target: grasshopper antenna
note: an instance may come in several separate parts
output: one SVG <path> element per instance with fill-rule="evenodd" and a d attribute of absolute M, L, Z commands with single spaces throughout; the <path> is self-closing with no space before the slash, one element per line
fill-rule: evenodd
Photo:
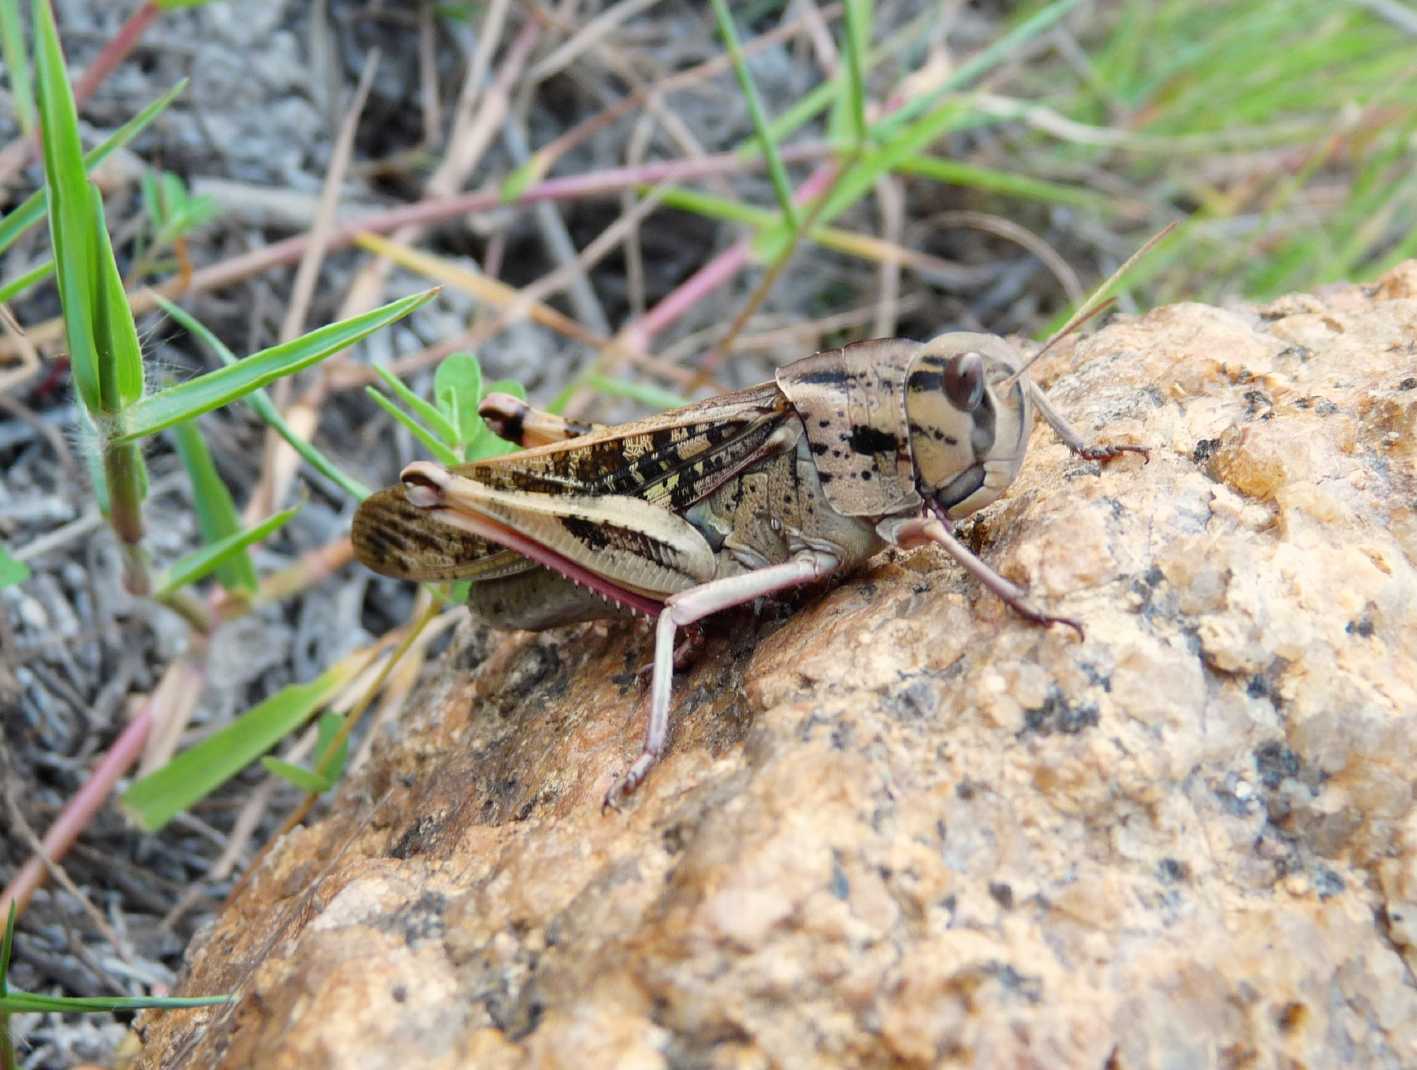
<path fill-rule="evenodd" d="M 1177 223 L 1171 222 L 1149 239 L 1110 276 L 1079 309 L 1060 330 L 1050 337 L 1040 350 L 1031 357 L 1017 370 L 999 384 L 999 389 L 1006 391 L 1058 342 L 1073 333 L 1087 322 L 1112 306 L 1116 300 L 1114 296 L 1101 297 L 1147 254 L 1176 228 Z"/>

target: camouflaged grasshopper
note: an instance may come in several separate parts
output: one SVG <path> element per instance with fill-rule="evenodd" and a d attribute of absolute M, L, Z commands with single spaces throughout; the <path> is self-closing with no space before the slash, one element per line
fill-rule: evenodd
<path fill-rule="evenodd" d="M 352 537 L 358 559 L 378 573 L 411 580 L 474 579 L 468 604 L 494 627 L 536 629 L 639 612 L 657 621 L 647 734 L 640 755 L 604 799 L 610 807 L 633 792 L 666 749 L 677 630 L 721 610 L 857 568 L 886 546 L 938 545 L 1029 622 L 1082 629 L 1077 622 L 1042 612 L 955 537 L 952 523 L 1000 498 L 1020 471 L 1036 409 L 1076 455 L 1101 461 L 1142 446 L 1087 445 L 1024 374 L 1031 362 L 1002 337 L 976 333 L 946 333 L 924 344 L 900 339 L 866 341 L 819 353 L 783 367 L 772 381 L 621 426 L 574 425 L 501 394 L 484 399 L 483 414 L 500 436 L 531 449 L 450 469 L 428 462 L 413 462 L 402 472 L 402 484 L 371 495 L 356 513 Z M 1079 314 L 1048 346 L 1103 306 Z"/>

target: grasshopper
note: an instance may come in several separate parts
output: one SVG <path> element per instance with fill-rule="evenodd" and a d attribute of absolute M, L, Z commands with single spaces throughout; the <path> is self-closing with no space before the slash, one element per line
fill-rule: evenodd
<path fill-rule="evenodd" d="M 498 434 L 527 450 L 448 469 L 420 460 L 403 469 L 401 484 L 371 495 L 355 513 L 352 536 L 357 558 L 379 574 L 420 581 L 474 579 L 468 605 L 494 627 L 534 630 L 639 612 L 656 621 L 647 730 L 640 754 L 604 798 L 614 808 L 642 783 L 667 746 L 677 632 L 721 610 L 856 569 L 887 546 L 908 548 L 934 543 L 1026 620 L 1042 625 L 1063 624 L 1083 635 L 1079 622 L 1043 612 L 955 537 L 954 523 L 1004 495 L 1021 468 L 1036 411 L 1076 455 L 1102 461 L 1144 446 L 1087 444 L 1025 373 L 1049 346 L 1106 305 L 1083 311 L 1029 361 L 1003 337 L 979 333 L 950 332 L 923 343 L 900 339 L 863 341 L 812 355 L 781 368 L 772 381 L 613 428 L 574 424 L 501 394 L 484 399 L 481 412 Z"/>

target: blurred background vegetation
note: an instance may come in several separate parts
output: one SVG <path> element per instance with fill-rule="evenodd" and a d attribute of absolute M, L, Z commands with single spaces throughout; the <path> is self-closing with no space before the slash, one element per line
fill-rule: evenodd
<path fill-rule="evenodd" d="M 384 731 L 458 613 L 448 592 L 415 592 L 350 565 L 347 529 L 354 502 L 419 455 L 450 461 L 501 449 L 474 415 L 486 389 L 517 390 L 556 408 L 612 421 L 767 377 L 775 365 L 857 338 L 974 329 L 1039 336 L 1159 228 L 1180 227 L 1135 273 L 1120 305 L 1131 313 L 1169 301 L 1254 302 L 1343 279 L 1369 280 L 1416 251 L 1417 8 L 1404 0 L 1072 0 L 1015 4 L 945 0 L 484 0 L 468 3 L 1 0 L 0 205 L 0 820 L 0 880 L 23 911 L 8 972 L 27 992 L 129 998 L 165 990 L 191 936 L 279 827 L 307 813 Z M 14 1002 L 27 1066 L 110 1058 L 124 1023 Z"/>

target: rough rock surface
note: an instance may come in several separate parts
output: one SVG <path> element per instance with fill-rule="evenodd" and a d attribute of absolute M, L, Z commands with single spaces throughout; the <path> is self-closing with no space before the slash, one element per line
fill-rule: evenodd
<path fill-rule="evenodd" d="M 648 635 L 630 623 L 497 638 L 466 625 L 440 676 L 321 821 L 282 840 L 191 957 L 183 991 L 239 993 L 235 1007 L 145 1016 L 142 1066 L 621 1066 L 1417 1066 L 1417 753 L 1417 263 L 1407 263 L 1372 288 L 1342 287 L 1249 310 L 1177 305 L 1114 324 L 1041 366 L 1059 404 L 1085 431 L 1154 447 L 1150 465 L 1128 456 L 1104 469 L 1073 459 L 1041 424 L 1020 481 L 971 531 L 980 552 L 1047 606 L 1087 622 L 1087 641 L 1022 623 L 935 552 L 882 556 L 873 569 L 779 611 L 733 617 L 678 684 L 673 750 L 623 815 L 601 816 L 600 797 L 637 749 L 636 692 L 625 673 L 648 656 Z"/>

